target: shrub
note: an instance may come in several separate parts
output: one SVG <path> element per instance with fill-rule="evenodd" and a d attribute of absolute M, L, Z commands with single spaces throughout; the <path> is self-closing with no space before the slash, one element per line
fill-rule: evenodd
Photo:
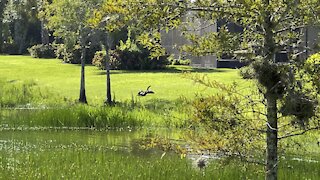
<path fill-rule="evenodd" d="M 184 59 L 175 59 L 171 60 L 171 63 L 169 64 L 174 65 L 190 65 L 191 64 L 191 60 L 187 59 L 183 60 Z"/>
<path fill-rule="evenodd" d="M 63 51 L 65 51 L 65 47 L 64 46 L 66 45 L 62 44 L 53 44 L 52 46 L 54 47 L 54 51 L 56 58 L 61 59 L 65 58 L 64 57 L 65 52 Z"/>
<path fill-rule="evenodd" d="M 167 56 L 162 56 L 157 59 L 155 58 L 152 59 L 148 56 L 150 56 L 150 52 L 146 50 L 138 50 L 124 49 L 116 48 L 118 49 L 109 51 L 110 59 L 110 68 L 112 69 L 133 70 L 150 70 L 161 69 L 165 68 L 166 64 L 168 63 L 167 58 Z M 95 56 L 92 61 L 92 65 L 93 64 L 101 69 L 105 69 L 105 57 L 106 53 L 102 51 L 97 51 L 99 52 L 96 52 Z"/>
<path fill-rule="evenodd" d="M 54 58 L 56 57 L 53 46 L 50 44 L 46 45 L 40 44 L 36 45 L 35 45 L 28 49 L 29 52 L 32 57 L 37 58 Z"/>
<path fill-rule="evenodd" d="M 138 51 L 131 51 L 127 49 L 125 50 L 119 50 L 111 51 L 111 59 L 116 62 L 119 61 L 120 63 L 120 69 L 131 70 L 150 70 L 161 69 L 165 68 L 165 67 L 167 63 L 167 56 L 162 56 L 158 58 L 150 58 L 150 52 L 146 50 Z"/>
<path fill-rule="evenodd" d="M 80 45 L 76 45 L 71 48 L 68 48 L 66 45 L 62 44 L 57 44 L 56 47 L 55 53 L 58 58 L 63 60 L 66 63 L 76 64 L 80 64 L 81 62 L 81 47 Z M 96 51 L 101 50 L 100 46 L 96 45 L 97 46 L 90 46 L 90 48 L 87 48 L 86 51 L 85 63 L 87 64 L 91 64 L 94 57 Z"/>
<path fill-rule="evenodd" d="M 308 58 L 305 62 L 303 67 L 306 72 L 306 73 L 309 77 L 313 86 L 317 87 L 318 91 L 320 91 L 320 53 L 316 53 Z"/>
<path fill-rule="evenodd" d="M 97 51 L 95 54 L 94 58 L 92 60 L 92 64 L 101 69 L 104 70 L 106 69 L 105 64 L 106 66 L 105 62 L 106 64 L 105 60 L 106 56 L 106 51 Z M 121 62 L 119 61 L 115 58 L 111 58 L 110 61 L 110 68 L 113 69 L 120 69 Z M 110 51 L 109 54 L 110 56 Z"/>
<path fill-rule="evenodd" d="M 241 70 L 239 71 L 240 75 L 243 79 L 253 79 L 254 77 L 254 69 L 250 66 L 245 66 L 239 69 Z"/>
<path fill-rule="evenodd" d="M 56 47 L 55 53 L 58 58 L 63 60 L 63 62 L 67 63 L 76 64 L 80 64 L 81 62 L 81 49 L 79 45 L 75 45 L 74 47 L 70 48 L 63 44 L 56 45 L 57 49 Z"/>
<path fill-rule="evenodd" d="M 105 69 L 105 58 L 106 52 L 104 51 L 97 51 L 95 54 L 93 59 L 92 60 L 92 64 L 101 69 Z"/>

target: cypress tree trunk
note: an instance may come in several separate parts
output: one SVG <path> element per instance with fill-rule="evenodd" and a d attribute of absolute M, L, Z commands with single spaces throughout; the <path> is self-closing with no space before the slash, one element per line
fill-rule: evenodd
<path fill-rule="evenodd" d="M 0 53 L 4 52 L 2 51 L 3 49 L 3 43 L 4 45 L 3 40 L 3 16 L 4 10 L 6 6 L 7 2 L 7 0 L 0 0 Z"/>
<path fill-rule="evenodd" d="M 80 89 L 80 94 L 79 101 L 80 103 L 84 103 L 87 104 L 86 94 L 85 89 L 85 60 L 86 50 L 84 45 L 81 45 L 81 72 Z"/>
<path fill-rule="evenodd" d="M 112 105 L 111 91 L 111 87 L 110 72 L 110 59 L 108 51 L 108 48 L 106 48 L 106 87 L 107 85 L 106 92 L 106 102 L 108 105 Z"/>
<path fill-rule="evenodd" d="M 3 49 L 3 31 L 2 33 L 3 29 L 3 19 L 0 17 L 0 53 L 4 52 L 2 51 Z M 1 17 L 3 15 L 0 14 Z"/>
<path fill-rule="evenodd" d="M 25 22 L 22 20 L 16 20 L 14 23 L 14 42 L 18 49 L 16 50 L 18 51 L 13 53 L 15 54 L 23 54 L 26 49 L 26 40 L 29 26 L 29 22 Z"/>
<path fill-rule="evenodd" d="M 266 141 L 267 145 L 266 154 L 266 174 L 265 179 L 268 180 L 277 180 L 278 168 L 278 157 L 277 153 L 278 145 L 278 133 L 277 128 L 278 130 L 278 126 L 277 119 L 278 121 L 277 112 L 277 98 L 271 94 L 267 94 L 266 96 L 267 102 L 267 128 Z"/>
<path fill-rule="evenodd" d="M 45 27 L 45 23 L 43 19 L 41 22 L 41 40 L 43 45 L 45 45 L 49 44 L 49 33 L 47 29 Z"/>

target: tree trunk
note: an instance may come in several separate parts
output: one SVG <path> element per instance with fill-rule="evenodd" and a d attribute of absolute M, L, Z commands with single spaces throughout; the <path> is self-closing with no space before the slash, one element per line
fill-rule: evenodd
<path fill-rule="evenodd" d="M 47 29 L 45 27 L 45 23 L 44 21 L 45 20 L 41 21 L 41 40 L 43 45 L 45 45 L 49 44 L 49 33 Z"/>
<path fill-rule="evenodd" d="M 84 103 L 87 104 L 87 102 L 85 90 L 85 60 L 86 50 L 84 45 L 82 45 L 81 48 L 81 75 L 80 90 L 80 94 L 79 101 L 80 103 Z"/>
<path fill-rule="evenodd" d="M 271 94 L 267 94 L 266 96 L 267 102 L 267 132 L 266 141 L 267 145 L 266 154 L 266 174 L 265 179 L 268 180 L 277 180 L 278 168 L 278 157 L 277 153 L 278 145 L 278 133 L 277 128 L 278 130 L 278 126 L 277 119 L 278 121 L 277 112 L 277 99 L 275 96 Z"/>
<path fill-rule="evenodd" d="M 0 16 L 0 53 L 4 52 L 2 51 L 3 49 L 3 41 L 4 43 L 3 38 L 3 20 Z M 1 13 L 0 15 L 1 17 Z"/>
<path fill-rule="evenodd" d="M 0 0 L 0 53 L 4 52 L 3 51 L 3 46 L 4 42 L 3 39 L 4 41 L 3 36 L 3 18 L 4 10 L 6 6 L 7 2 L 7 0 L 2 0 L 2 1 Z"/>
<path fill-rule="evenodd" d="M 26 40 L 28 33 L 29 24 L 28 22 L 24 22 L 21 20 L 16 20 L 14 24 L 14 42 L 18 49 L 17 48 L 17 52 L 13 52 L 19 54 L 23 54 L 26 48 Z"/>
<path fill-rule="evenodd" d="M 110 72 L 110 59 L 108 51 L 108 48 L 106 48 L 106 87 L 107 85 L 106 92 L 106 102 L 108 105 L 112 105 L 111 90 Z"/>
<path fill-rule="evenodd" d="M 277 105 L 277 97 L 272 86 L 271 88 L 266 85 L 266 91 L 265 97 L 267 101 L 267 121 L 266 144 L 266 156 L 265 179 L 268 180 L 277 180 L 278 172 L 278 156 L 277 152 L 278 148 L 278 128 Z M 264 60 L 267 64 L 271 63 L 275 63 L 275 52 L 276 48 L 274 34 L 273 35 L 274 25 L 272 19 L 272 14 L 268 9 L 270 4 L 270 0 L 264 0 L 264 5 L 266 8 L 264 15 L 264 27 L 265 35 L 264 39 L 265 45 L 265 60 Z M 270 68 L 274 68 L 271 65 Z M 273 86 L 275 84 L 269 84 Z M 274 82 L 269 82 L 272 83 Z"/>

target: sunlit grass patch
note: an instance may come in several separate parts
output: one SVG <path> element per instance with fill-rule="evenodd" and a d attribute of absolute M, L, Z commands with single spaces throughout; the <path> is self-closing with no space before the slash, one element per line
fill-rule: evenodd
<path fill-rule="evenodd" d="M 193 98 L 197 92 L 210 93 L 210 90 L 201 85 L 195 83 L 190 79 L 182 77 L 183 72 L 188 72 L 200 74 L 205 74 L 209 77 L 222 82 L 230 83 L 234 81 L 245 83 L 247 82 L 242 80 L 238 74 L 238 70 L 226 69 L 214 69 L 210 70 L 194 69 L 185 66 L 181 67 L 172 66 L 169 70 L 149 71 L 127 71 L 111 70 L 111 81 L 112 93 L 117 101 L 130 101 L 133 95 L 141 103 L 156 99 L 162 99 L 167 101 L 171 101 L 181 97 Z M 30 81 L 34 81 L 40 89 L 47 89 L 54 94 L 58 94 L 61 99 L 65 98 L 77 100 L 79 95 L 80 81 L 80 65 L 63 64 L 60 60 L 52 59 L 34 59 L 28 56 L 0 56 L 0 69 L 1 79 L 6 79 L 9 81 L 18 81 L 23 82 Z M 106 90 L 105 79 L 105 72 L 93 66 L 86 66 L 86 85 L 87 97 L 89 104 L 95 104 L 102 105 L 105 99 Z M 144 97 L 137 97 L 138 90 L 144 90 L 150 85 L 155 94 Z"/>

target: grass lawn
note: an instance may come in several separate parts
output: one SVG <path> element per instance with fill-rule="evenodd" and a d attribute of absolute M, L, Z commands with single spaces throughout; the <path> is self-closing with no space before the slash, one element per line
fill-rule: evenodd
<path fill-rule="evenodd" d="M 234 81 L 238 82 L 244 86 L 249 84 L 240 78 L 237 70 L 231 69 L 197 70 L 187 67 L 172 67 L 168 70 L 158 71 L 117 71 L 115 70 L 111 72 L 112 93 L 115 97 L 117 101 L 122 101 L 131 100 L 133 94 L 137 101 L 142 102 L 151 101 L 155 99 L 166 101 L 172 101 L 182 96 L 190 98 L 194 97 L 196 93 L 210 93 L 213 89 L 207 89 L 203 86 L 195 83 L 191 80 L 184 77 L 182 72 L 189 72 L 201 74 L 205 74 L 212 79 L 226 83 L 230 83 Z M 28 56 L 0 56 L 0 78 L 9 81 L 15 80 L 20 81 L 34 80 L 40 88 L 48 88 L 50 92 L 56 93 L 63 97 L 71 98 L 76 100 L 79 96 L 80 72 L 80 65 L 65 64 L 56 59 L 35 59 Z M 86 66 L 86 87 L 87 97 L 89 104 L 102 104 L 105 98 L 106 90 L 105 75 L 104 71 L 100 70 L 93 66 Z M 155 94 L 144 97 L 135 96 L 139 90 L 145 90 L 150 85 Z"/>

